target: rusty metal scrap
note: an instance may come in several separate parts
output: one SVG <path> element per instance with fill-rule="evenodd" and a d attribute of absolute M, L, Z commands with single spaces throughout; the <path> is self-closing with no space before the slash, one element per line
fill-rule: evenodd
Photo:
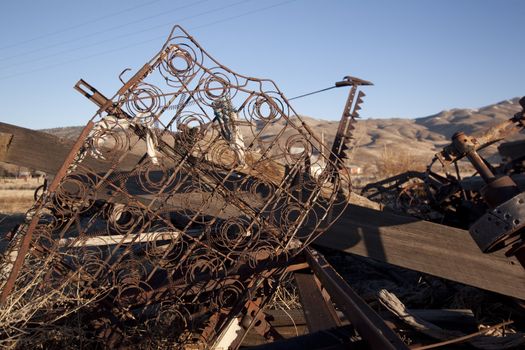
<path fill-rule="evenodd" d="M 161 50 L 109 99 L 82 80 L 75 87 L 100 107 L 87 125 L 51 184 L 30 210 L 24 224 L 18 228 L 1 260 L 1 342 L 26 346 L 44 339 L 49 344 L 93 346 L 102 342 L 105 346 L 183 347 L 188 345 L 206 347 L 218 344 L 228 328 L 251 328 L 258 317 L 237 321 L 247 310 L 264 306 L 293 258 L 335 221 L 345 207 L 350 189 L 350 181 L 337 156 L 327 151 L 319 138 L 306 128 L 285 97 L 271 80 L 251 78 L 235 73 L 215 60 L 179 26 L 173 29 Z M 135 165 L 125 170 L 119 167 L 130 159 L 138 159 Z"/>
<path fill-rule="evenodd" d="M 307 248 L 306 257 L 314 273 L 319 279 L 322 284 L 327 290 L 333 301 L 351 322 L 361 335 L 366 345 L 371 349 L 409 349 L 396 334 L 392 329 L 388 327 L 382 318 L 358 295 L 354 291 L 328 262 L 324 257 L 311 249 Z"/>
<path fill-rule="evenodd" d="M 525 113 L 525 97 L 522 97 L 519 102 L 523 110 L 517 113 L 506 121 L 489 128 L 483 133 L 476 137 L 468 137 L 470 145 L 468 150 L 477 152 L 520 131 L 524 129 Z M 462 158 L 467 156 L 467 152 L 464 148 L 458 147 L 458 142 L 454 142 L 447 146 L 441 151 L 435 155 L 441 163 L 445 167 L 456 162 Z"/>
<path fill-rule="evenodd" d="M 423 219 L 438 222 L 457 227 L 468 228 L 492 206 L 499 204 L 511 198 L 520 192 L 515 181 L 521 182 L 521 158 L 511 159 L 497 167 L 491 165 L 478 154 L 479 151 L 495 143 L 503 140 L 524 129 L 525 97 L 519 101 L 523 109 L 507 120 L 483 132 L 480 136 L 474 137 L 461 132 L 455 133 L 452 138 L 452 142 L 437 153 L 423 172 L 409 171 L 365 186 L 361 194 L 373 200 L 380 201 L 399 211 L 410 214 Z M 457 164 L 462 158 L 467 158 L 480 176 L 464 175 Z M 491 186 L 483 186 L 488 182 Z"/>
<path fill-rule="evenodd" d="M 373 199 L 387 201 L 392 207 L 421 218 L 469 229 L 471 236 L 483 252 L 492 252 L 504 249 L 507 257 L 514 256 L 525 268 L 525 242 L 524 237 L 525 213 L 522 207 L 525 200 L 523 189 L 523 162 L 525 158 L 522 141 L 503 144 L 499 148 L 504 163 L 494 166 L 480 156 L 479 151 L 524 129 L 525 111 L 525 96 L 518 101 L 523 109 L 506 121 L 489 129 L 476 138 L 460 131 L 452 135 L 452 142 L 437 153 L 427 168 L 426 172 L 407 172 L 366 186 L 362 193 Z M 467 159 L 475 170 L 474 176 L 464 179 L 457 162 L 463 158 Z M 442 169 L 437 170 L 433 167 L 440 164 Z M 455 170 L 449 169 L 452 164 Z"/>

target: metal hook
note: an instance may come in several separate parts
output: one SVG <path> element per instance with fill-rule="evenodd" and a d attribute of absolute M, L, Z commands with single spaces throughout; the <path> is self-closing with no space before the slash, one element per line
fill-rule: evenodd
<path fill-rule="evenodd" d="M 119 79 L 122 83 L 124 85 L 125 83 L 122 78 L 122 76 L 125 72 L 130 71 L 131 71 L 131 68 L 127 68 L 125 69 L 120 73 L 118 77 Z"/>

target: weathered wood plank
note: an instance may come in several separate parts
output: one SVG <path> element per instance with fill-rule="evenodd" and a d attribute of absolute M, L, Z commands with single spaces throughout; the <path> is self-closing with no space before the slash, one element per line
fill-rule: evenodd
<path fill-rule="evenodd" d="M 343 214 L 330 230 L 316 240 L 318 245 L 362 256 L 369 257 L 392 264 L 488 290 L 515 297 L 525 300 L 525 271 L 516 260 L 507 258 L 501 253 L 483 254 L 473 240 L 468 231 L 419 220 L 385 211 L 380 211 L 350 204 Z"/>
<path fill-rule="evenodd" d="M 4 123 L 0 123 L 0 135 L 4 135 L 4 139 L 9 135 L 11 135 L 9 142 L 0 153 L 0 161 L 45 172 L 51 175 L 56 174 L 64 162 L 75 142 L 75 140 L 61 138 L 42 132 L 16 126 Z M 102 160 L 98 160 L 87 156 L 82 164 L 95 171 L 100 172 L 107 171 L 111 164 Z M 142 155 L 130 153 L 120 164 L 119 170 L 123 171 L 131 169 L 135 166 Z"/>
<path fill-rule="evenodd" d="M 0 132 L 11 135 L 10 143 L 5 145 L 5 149 L 0 154 L 0 161 L 39 170 L 53 174 L 59 169 L 72 146 L 74 142 L 70 140 L 61 139 L 48 134 L 4 123 L 0 123 Z"/>

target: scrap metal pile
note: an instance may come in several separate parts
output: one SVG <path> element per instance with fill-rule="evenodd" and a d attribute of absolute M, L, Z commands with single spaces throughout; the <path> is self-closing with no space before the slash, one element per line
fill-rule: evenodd
<path fill-rule="evenodd" d="M 75 87 L 101 108 L 85 128 L 55 178 L 27 214 L 26 220 L 7 240 L 8 247 L 1 260 L 1 342 L 6 345 L 24 347 L 40 344 L 46 346 L 108 346 L 220 348 L 222 340 L 234 348 L 242 341 L 242 333 L 254 326 L 261 327 L 260 311 L 298 255 L 340 215 L 348 201 L 350 182 L 338 155 L 329 151 L 301 120 L 272 81 L 246 77 L 235 73 L 214 60 L 181 27 L 175 27 L 162 49 L 109 99 L 83 81 Z M 352 130 L 350 123 L 360 105 L 354 101 L 355 83 L 341 136 Z M 284 125 L 277 134 L 268 133 L 267 129 L 276 123 Z"/>
<path fill-rule="evenodd" d="M 21 225 L 0 240 L 0 346 L 12 348 L 120 348 L 239 349 L 251 329 L 263 337 L 264 349 L 334 349 L 339 348 L 408 349 L 397 333 L 356 293 L 323 256 L 310 247 L 312 243 L 341 252 L 348 252 L 520 299 L 525 298 L 522 286 L 525 276 L 517 260 L 524 264 L 521 228 L 525 225 L 525 195 L 516 183 L 523 170 L 522 143 L 499 147 L 509 160 L 497 169 L 478 156 L 479 150 L 524 127 L 525 99 L 520 100 L 524 110 L 477 139 L 458 132 L 450 145 L 437 154 L 425 173 L 410 172 L 369 186 L 364 191 L 372 200 L 379 198 L 414 216 L 452 225 L 447 226 L 379 210 L 379 205 L 351 195 L 350 180 L 343 162 L 364 95 L 359 86 L 372 84 L 349 75 L 335 85 L 351 87 L 335 139 L 330 148 L 302 121 L 273 81 L 242 76 L 221 65 L 181 28 L 176 26 L 159 52 L 132 77 L 124 83 L 111 99 L 81 79 L 74 87 L 100 108 L 65 156 L 62 141 L 50 135 L 0 123 L 0 160 L 44 170 L 55 178 L 41 192 Z M 262 311 L 292 271 L 310 335 L 283 340 Z M 478 180 L 462 178 L 457 163 L 466 157 L 482 178 Z M 459 332 L 429 332 L 442 345 L 466 340 Z M 406 311 L 399 300 L 385 291 L 381 302 L 396 305 L 394 314 L 407 322 Z M 490 342 L 524 344 L 525 334 L 499 337 L 488 337 Z M 485 253 L 505 249 L 509 258 L 495 254 L 481 254 L 472 237 Z M 35 139 L 42 149 L 27 144 L 27 139 Z M 440 163 L 445 170 L 441 175 L 433 166 Z M 471 227 L 469 232 L 450 226 Z M 459 245 L 463 254 L 455 254 Z"/>
<path fill-rule="evenodd" d="M 435 155 L 425 172 L 409 171 L 365 186 L 361 194 L 373 200 L 381 202 L 397 210 L 423 219 L 461 228 L 468 228 L 472 236 L 484 253 L 511 247 L 506 254 L 510 256 L 516 256 L 525 267 L 524 245 L 522 229 L 525 223 L 525 209 L 521 208 L 525 200 L 523 177 L 525 156 L 525 141 L 521 140 L 499 144 L 498 150 L 503 162 L 495 167 L 478 153 L 489 146 L 505 139 L 525 129 L 525 96 L 518 101 L 523 109 L 506 121 L 488 129 L 478 137 L 472 137 L 458 130 L 452 137 L 452 142 Z M 473 174 L 465 177 L 458 163 L 464 159 L 469 161 Z"/>

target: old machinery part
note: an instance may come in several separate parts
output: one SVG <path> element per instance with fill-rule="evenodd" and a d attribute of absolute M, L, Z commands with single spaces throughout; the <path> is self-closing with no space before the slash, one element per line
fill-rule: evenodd
<path fill-rule="evenodd" d="M 506 121 L 489 129 L 476 138 L 460 132 L 453 135 L 452 142 L 435 155 L 425 172 L 409 171 L 365 186 L 361 193 L 370 199 L 378 201 L 394 209 L 423 219 L 463 228 L 467 228 L 484 214 L 489 208 L 493 208 L 515 196 L 524 188 L 522 174 L 524 155 L 519 151 L 522 141 L 501 145 L 499 149 L 505 151 L 504 163 L 497 167 L 492 166 L 479 155 L 479 151 L 524 129 L 525 96 L 518 101 L 523 109 Z M 477 172 L 463 177 L 457 162 L 464 158 L 468 159 Z"/>
<path fill-rule="evenodd" d="M 373 85 L 372 83 L 355 77 L 345 76 L 343 80 L 335 83 L 335 87 L 350 86 L 351 88 L 342 115 L 334 141 L 332 145 L 332 152 L 330 156 L 330 160 L 335 163 L 337 159 L 347 159 L 348 157 L 345 151 L 349 149 L 349 143 L 352 138 L 352 132 L 355 128 L 354 124 L 359 116 L 359 112 L 365 93 L 357 90 L 359 86 L 366 86 Z"/>
<path fill-rule="evenodd" d="M 524 130 L 525 112 L 525 96 L 518 101 L 523 111 L 518 112 L 508 120 L 497 125 L 489 128 L 479 136 L 469 138 L 469 151 L 477 152 L 518 132 Z M 467 151 L 456 143 L 452 142 L 441 151 L 435 155 L 445 168 L 461 159 L 467 155 Z"/>
<path fill-rule="evenodd" d="M 510 239 L 520 231 L 525 225 L 525 192 L 517 195 L 509 200 L 490 210 L 485 214 L 476 222 L 472 225 L 469 231 L 480 248 L 484 252 L 491 252 L 505 247 L 505 240 Z"/>
<path fill-rule="evenodd" d="M 516 183 L 507 175 L 496 176 L 486 163 L 480 156 L 475 149 L 476 140 L 462 132 L 456 132 L 452 138 L 452 143 L 458 154 L 465 155 L 484 181 L 486 184 L 481 191 L 483 199 L 487 202 L 489 206 L 494 207 L 504 202 L 518 194 L 520 192 Z"/>

